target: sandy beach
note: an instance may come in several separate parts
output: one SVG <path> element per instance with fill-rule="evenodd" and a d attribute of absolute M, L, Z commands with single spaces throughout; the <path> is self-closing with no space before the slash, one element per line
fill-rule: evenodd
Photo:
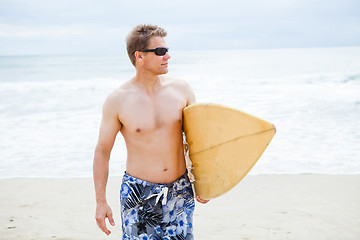
<path fill-rule="evenodd" d="M 240 239 L 244 240 L 263 239 L 303 239 L 309 240 L 330 239 L 353 240 L 360 239 L 360 175 L 258 175 L 247 177 L 231 191 L 205 205 L 197 204 L 194 218 L 195 238 L 200 240 L 215 239 Z M 21 240 L 32 239 L 36 240 L 49 239 L 75 240 L 82 239 L 121 239 L 121 230 L 118 193 L 121 177 L 110 177 L 108 185 L 108 201 L 113 211 L 116 223 L 116 227 L 111 227 L 112 234 L 108 237 L 98 229 L 94 219 L 95 203 L 92 178 L 65 178 L 61 179 L 41 178 L 28 178 L 0 179 L 1 198 L 0 207 L 0 239 L 17 239 Z"/>

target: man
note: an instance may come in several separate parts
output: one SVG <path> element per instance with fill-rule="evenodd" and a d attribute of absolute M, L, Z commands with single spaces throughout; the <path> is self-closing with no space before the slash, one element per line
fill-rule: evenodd
<path fill-rule="evenodd" d="M 164 38 L 167 34 L 164 29 L 153 25 L 139 25 L 132 30 L 127 38 L 127 51 L 130 59 L 136 70 L 136 75 L 108 96 L 103 106 L 103 112 L 98 141 L 94 155 L 93 172 L 97 204 L 96 211 L 96 220 L 98 225 L 108 236 L 111 232 L 106 228 L 105 219 L 107 217 L 111 225 L 115 225 L 110 208 L 106 200 L 106 186 L 108 177 L 109 159 L 116 135 L 120 131 L 124 138 L 127 150 L 127 162 L 120 193 L 123 239 L 193 239 L 192 228 L 192 219 L 194 207 L 194 200 L 191 185 L 187 174 L 182 141 L 182 109 L 196 101 L 192 90 L 186 82 L 162 76 L 168 72 L 168 61 L 170 57 Z M 197 197 L 198 201 L 202 203 L 208 202 Z"/>

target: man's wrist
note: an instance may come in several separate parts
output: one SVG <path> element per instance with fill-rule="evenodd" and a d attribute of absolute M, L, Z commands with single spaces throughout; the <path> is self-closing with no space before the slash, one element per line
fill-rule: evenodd
<path fill-rule="evenodd" d="M 107 202 L 105 198 L 97 198 L 96 201 L 97 204 L 107 204 Z"/>

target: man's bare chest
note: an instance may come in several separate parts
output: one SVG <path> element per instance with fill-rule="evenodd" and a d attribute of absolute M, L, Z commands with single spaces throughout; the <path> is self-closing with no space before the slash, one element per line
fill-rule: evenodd
<path fill-rule="evenodd" d="M 179 128 L 182 124 L 182 111 L 186 104 L 187 103 L 185 98 L 179 95 L 163 94 L 155 97 L 141 96 L 135 96 L 126 100 L 122 105 L 122 108 L 119 115 L 120 120 L 127 131 L 134 132 L 150 132 L 156 130 L 175 127 Z"/>

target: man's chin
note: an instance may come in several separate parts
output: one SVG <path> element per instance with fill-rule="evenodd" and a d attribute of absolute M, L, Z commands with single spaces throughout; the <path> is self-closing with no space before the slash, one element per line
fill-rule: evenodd
<path fill-rule="evenodd" d="M 165 69 L 160 71 L 159 75 L 166 74 L 168 73 L 168 69 L 167 68 Z"/>

